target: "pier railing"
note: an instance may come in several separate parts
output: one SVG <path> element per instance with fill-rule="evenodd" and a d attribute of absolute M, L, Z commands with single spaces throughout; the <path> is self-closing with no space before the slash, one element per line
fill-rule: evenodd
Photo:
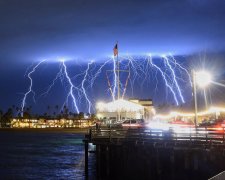
<path fill-rule="evenodd" d="M 131 141 L 139 141 L 143 142 L 152 141 L 189 141 L 193 142 L 214 143 L 225 144 L 225 128 L 171 128 L 168 130 L 140 128 L 99 128 L 101 129 L 91 128 L 89 134 L 89 140 L 94 142 L 95 141 L 100 141 L 109 142 L 114 141 L 118 142 Z"/>

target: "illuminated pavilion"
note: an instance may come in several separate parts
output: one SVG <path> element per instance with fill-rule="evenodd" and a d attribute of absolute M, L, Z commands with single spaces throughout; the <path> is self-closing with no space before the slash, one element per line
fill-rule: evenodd
<path fill-rule="evenodd" d="M 97 103 L 96 110 L 97 108 L 97 116 L 98 118 L 106 121 L 106 123 L 114 123 L 112 122 L 128 119 L 142 119 L 149 120 L 149 118 L 153 115 L 153 111 L 152 100 L 148 99 L 144 100 L 132 99 L 128 100 L 120 99 L 107 103 L 101 102 Z"/>
<path fill-rule="evenodd" d="M 118 56 L 118 42 L 117 42 L 113 50 L 114 50 L 114 57 L 116 61 L 116 66 L 114 70 L 112 71 L 116 74 L 114 75 L 116 76 L 114 80 L 116 84 L 114 88 L 117 89 L 117 93 L 113 92 L 111 88 L 112 88 L 112 87 L 109 80 L 107 76 L 109 88 L 111 89 L 112 96 L 114 100 L 114 101 L 107 103 L 101 102 L 97 103 L 96 109 L 97 111 L 97 115 L 98 119 L 102 119 L 106 124 L 111 123 L 122 120 L 131 119 L 139 119 L 150 120 L 154 113 L 155 112 L 153 107 L 152 100 L 150 99 L 135 99 L 125 100 L 123 99 L 123 95 L 125 94 L 128 81 L 130 77 L 130 70 L 120 69 L 120 62 Z M 121 99 L 121 85 L 120 76 L 120 72 L 124 72 L 128 73 L 127 77 L 126 82 L 124 85 L 123 94 Z M 117 94 L 117 100 L 114 99 Z"/>

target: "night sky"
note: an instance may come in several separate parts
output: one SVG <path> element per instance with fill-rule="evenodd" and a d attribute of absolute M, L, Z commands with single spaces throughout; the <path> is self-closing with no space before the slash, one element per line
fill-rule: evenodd
<path fill-rule="evenodd" d="M 127 53 L 138 56 L 150 53 L 157 55 L 172 53 L 177 56 L 180 62 L 188 67 L 192 67 L 196 64 L 202 66 L 219 67 L 218 71 L 214 69 L 212 70 L 217 73 L 218 78 L 223 79 L 224 74 L 225 48 L 225 0 L 169 0 L 68 0 L 0 0 L 0 80 L 1 84 L 0 103 L 0 109 L 5 109 L 12 105 L 20 106 L 21 100 L 28 87 L 29 82 L 24 75 L 27 67 L 44 59 L 48 59 L 48 63 L 42 66 L 39 71 L 35 74 L 35 88 L 39 94 L 54 77 L 58 70 L 57 58 L 62 57 L 75 61 L 70 61 L 70 69 L 71 75 L 75 75 L 79 68 L 77 64 L 83 67 L 91 60 L 101 63 L 114 53 L 112 51 L 116 41 L 119 41 L 119 53 L 122 55 Z M 48 97 L 41 99 L 35 106 L 32 100 L 32 96 L 30 96 L 27 104 L 34 106 L 34 111 L 41 112 L 48 105 L 60 103 L 65 99 L 64 88 L 58 86 Z M 97 98 L 101 98 L 106 99 L 106 91 L 104 88 L 108 86 L 101 77 L 97 88 L 104 89 L 102 94 L 92 89 L 89 93 L 96 93 Z M 142 92 L 141 98 L 153 98 L 154 90 L 146 87 L 141 90 L 136 92 L 136 96 Z M 161 103 L 165 100 L 155 98 Z M 59 98 L 56 101 L 55 95 Z M 200 64 L 204 61 L 204 65 Z M 162 89 L 159 93 L 163 93 Z"/>

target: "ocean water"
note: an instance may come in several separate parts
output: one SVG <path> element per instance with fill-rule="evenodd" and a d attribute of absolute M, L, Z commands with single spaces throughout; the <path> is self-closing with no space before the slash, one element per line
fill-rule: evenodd
<path fill-rule="evenodd" d="M 80 134 L 65 132 L 34 132 L 12 131 L 0 131 L 0 179 L 85 179 L 84 166 L 84 146 L 82 141 L 84 137 L 84 134 Z M 88 179 L 95 179 L 95 173 L 94 166 L 95 162 L 93 154 L 89 154 L 89 172 Z"/>

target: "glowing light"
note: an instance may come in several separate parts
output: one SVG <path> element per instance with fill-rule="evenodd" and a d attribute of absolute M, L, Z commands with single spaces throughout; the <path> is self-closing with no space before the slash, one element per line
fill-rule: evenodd
<path fill-rule="evenodd" d="M 60 58 L 59 61 L 61 62 L 65 62 L 65 59 L 64 58 Z"/>
<path fill-rule="evenodd" d="M 153 116 L 154 114 L 155 116 L 156 112 L 155 108 L 153 108 L 151 109 Z"/>
<path fill-rule="evenodd" d="M 190 113 L 180 112 L 173 111 L 168 114 L 167 115 L 157 114 L 154 116 L 154 119 L 168 119 L 168 120 L 174 117 L 179 117 L 177 116 L 184 117 L 194 117 L 195 115 L 194 113 Z M 214 113 L 225 112 L 225 108 L 223 107 L 212 107 L 210 108 L 206 111 L 198 112 L 198 116 L 202 116 L 212 114 Z"/>
<path fill-rule="evenodd" d="M 166 130 L 169 130 L 170 127 L 168 123 L 156 122 L 153 121 L 147 124 L 148 129 L 149 128 L 154 129 Z"/>
<path fill-rule="evenodd" d="M 144 111 L 144 107 L 138 104 L 134 103 L 131 102 L 123 99 L 119 99 L 109 103 L 105 103 L 101 102 L 97 103 L 97 106 L 96 107 L 99 112 L 119 112 L 117 111 L 122 112 L 140 112 Z"/>
<path fill-rule="evenodd" d="M 98 119 L 102 119 L 103 117 L 103 115 L 99 113 L 96 114 L 96 115 Z"/>
<path fill-rule="evenodd" d="M 211 76 L 208 72 L 204 71 L 198 71 L 200 72 L 195 72 L 195 76 L 197 85 L 200 85 L 198 86 L 203 88 L 207 86 L 211 81 Z"/>
<path fill-rule="evenodd" d="M 96 106 L 96 108 L 100 110 L 101 111 L 104 109 L 105 105 L 105 103 L 103 102 L 98 102 Z"/>

